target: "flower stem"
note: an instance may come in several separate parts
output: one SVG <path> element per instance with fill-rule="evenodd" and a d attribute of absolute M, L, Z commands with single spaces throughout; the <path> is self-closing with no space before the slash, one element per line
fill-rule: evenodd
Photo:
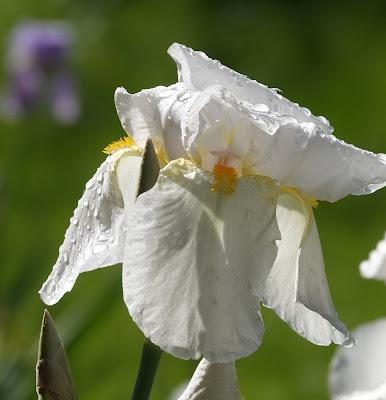
<path fill-rule="evenodd" d="M 150 342 L 147 338 L 143 346 L 141 360 L 138 372 L 135 386 L 133 394 L 131 400 L 148 400 L 149 398 L 155 376 L 160 359 L 162 354 L 162 350 L 157 346 Z"/>

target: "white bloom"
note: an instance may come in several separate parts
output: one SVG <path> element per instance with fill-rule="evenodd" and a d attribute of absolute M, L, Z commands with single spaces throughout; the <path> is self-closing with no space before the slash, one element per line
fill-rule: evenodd
<path fill-rule="evenodd" d="M 268 88 L 225 67 L 202 54 L 175 43 L 169 50 L 179 68 L 179 83 L 168 87 L 157 87 L 131 95 L 121 88 L 117 89 L 115 99 L 117 111 L 123 127 L 136 143 L 111 147 L 111 154 L 89 183 L 76 211 L 53 272 L 41 290 L 42 299 L 49 304 L 57 302 L 73 285 L 79 273 L 114 263 L 123 262 L 123 287 L 125 301 L 134 320 L 148 338 L 163 349 L 181 358 L 205 358 L 213 362 L 226 362 L 251 354 L 260 344 L 264 330 L 259 308 L 261 300 L 301 335 L 316 344 L 345 343 L 350 337 L 334 310 L 325 275 L 322 253 L 312 208 L 318 200 L 335 201 L 349 194 L 366 194 L 383 187 L 386 181 L 386 165 L 383 157 L 354 147 L 335 138 L 326 119 L 317 117 Z M 150 136 L 154 144 L 162 168 L 155 186 L 135 199 L 140 171 L 141 150 Z"/>
<path fill-rule="evenodd" d="M 238 385 L 237 374 L 234 362 L 226 363 L 212 363 L 203 358 L 197 367 L 191 380 L 185 390 L 177 399 L 179 400 L 240 400 L 240 394 Z"/>
<path fill-rule="evenodd" d="M 386 281 L 386 234 L 385 232 L 383 239 L 379 241 L 375 249 L 371 251 L 367 260 L 363 261 L 360 265 L 360 269 L 361 275 L 365 278 L 370 278 Z"/>
<path fill-rule="evenodd" d="M 361 326 L 352 332 L 353 336 L 357 339 L 357 345 L 351 348 L 339 348 L 332 359 L 329 375 L 329 386 L 332 400 L 386 400 L 386 319 L 381 319 Z"/>

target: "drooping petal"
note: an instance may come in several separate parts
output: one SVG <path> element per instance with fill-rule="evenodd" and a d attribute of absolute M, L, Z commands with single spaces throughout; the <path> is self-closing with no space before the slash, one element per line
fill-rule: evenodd
<path fill-rule="evenodd" d="M 91 179 L 86 185 L 85 191 L 76 208 L 69 227 L 66 232 L 64 242 L 60 248 L 58 260 L 55 264 L 51 273 L 39 292 L 43 301 L 50 305 L 55 304 L 67 292 L 71 290 L 79 274 L 83 272 L 122 262 L 125 239 L 123 226 L 124 222 L 124 215 L 134 202 L 136 194 L 138 178 L 142 159 L 132 154 L 131 150 L 123 149 L 111 155 L 105 160 Z"/>
<path fill-rule="evenodd" d="M 139 196 L 130 215 L 130 222 L 127 233 L 123 274 L 124 297 L 131 315 L 146 337 L 166 351 L 180 358 L 198 358 L 202 356 L 213 362 L 226 362 L 251 354 L 259 345 L 264 331 L 259 309 L 259 300 L 270 268 L 276 256 L 276 240 L 279 236 L 275 218 L 276 188 L 249 176 L 238 180 L 235 192 L 225 197 L 211 190 L 212 180 L 210 175 L 206 174 L 189 162 L 180 159 L 172 162 L 161 171 L 157 184 L 149 191 Z"/>
<path fill-rule="evenodd" d="M 213 85 L 219 85 L 225 88 L 237 98 L 241 100 L 246 101 L 253 105 L 263 105 L 273 112 L 294 117 L 299 122 L 312 122 L 327 133 L 331 133 L 333 129 L 324 117 L 319 118 L 312 115 L 309 110 L 289 101 L 274 90 L 247 77 L 238 73 L 223 65 L 218 61 L 210 59 L 207 55 L 202 52 L 195 51 L 180 44 L 174 43 L 169 47 L 168 52 L 177 64 L 179 81 L 198 90 L 203 90 L 207 87 Z"/>
<path fill-rule="evenodd" d="M 295 125 L 289 124 L 282 127 L 273 135 L 270 145 L 260 157 L 256 159 L 255 168 L 260 174 L 269 176 L 279 181 L 282 185 L 299 188 L 310 197 L 333 202 L 349 194 L 359 195 L 372 193 L 386 185 L 386 156 L 382 154 L 375 154 L 346 143 L 331 135 L 326 135 L 311 124 Z"/>
<path fill-rule="evenodd" d="M 274 310 L 280 318 L 287 322 L 292 329 L 313 343 L 326 346 L 332 342 L 342 344 L 348 339 L 347 330 L 339 320 L 333 306 L 325 274 L 322 253 L 316 225 L 310 209 L 293 195 L 284 193 L 279 196 L 276 215 L 282 239 L 278 241 L 278 254 L 267 281 L 264 296 L 264 304 Z"/>
<path fill-rule="evenodd" d="M 353 331 L 353 335 L 357 342 L 356 346 L 349 348 L 339 348 L 336 352 L 331 362 L 329 374 L 329 387 L 332 400 L 381 400 L 386 399 L 386 319 L 383 318 L 363 325 Z"/>
<path fill-rule="evenodd" d="M 182 146 L 181 132 L 180 127 L 175 127 L 174 120 L 171 115 L 175 113 L 181 103 L 180 99 L 183 95 L 190 96 L 183 84 L 176 84 L 168 87 L 164 87 L 160 86 L 152 89 L 147 89 L 135 94 L 131 94 L 121 87 L 117 88 L 114 95 L 116 109 L 123 128 L 135 141 L 139 146 L 144 147 L 146 140 L 150 137 L 154 144 L 158 154 L 164 154 L 166 158 L 177 158 L 183 156 L 185 152 Z"/>
<path fill-rule="evenodd" d="M 213 363 L 203 358 L 196 369 L 192 378 L 184 392 L 178 399 L 179 400 L 240 400 L 240 394 L 238 385 L 237 374 L 234 362 L 226 363 Z"/>
<path fill-rule="evenodd" d="M 375 249 L 371 251 L 367 260 L 361 262 L 360 266 L 360 270 L 362 277 L 370 279 L 374 279 L 386 281 L 386 232 L 383 239 L 379 241 Z"/>

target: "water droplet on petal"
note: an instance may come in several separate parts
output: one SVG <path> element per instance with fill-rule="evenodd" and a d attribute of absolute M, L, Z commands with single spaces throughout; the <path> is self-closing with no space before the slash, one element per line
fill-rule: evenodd
<path fill-rule="evenodd" d="M 106 234 L 102 233 L 100 233 L 97 238 L 98 241 L 102 242 L 106 242 L 108 238 Z"/>
<path fill-rule="evenodd" d="M 343 346 L 346 348 L 350 348 L 356 345 L 357 342 L 355 338 L 354 337 L 350 337 L 343 342 Z"/>
<path fill-rule="evenodd" d="M 96 244 L 93 248 L 92 253 L 95 254 L 93 255 L 98 254 L 106 250 L 107 250 L 108 246 L 107 244 L 103 243 L 99 244 Z"/>
<path fill-rule="evenodd" d="M 330 125 L 330 123 L 328 119 L 323 116 L 318 116 L 318 118 L 323 124 Z"/>
<path fill-rule="evenodd" d="M 261 103 L 262 104 L 256 104 L 254 107 L 255 110 L 261 112 L 267 112 L 269 111 L 269 107 L 265 104 Z"/>
<path fill-rule="evenodd" d="M 62 255 L 62 259 L 65 264 L 68 264 L 69 263 L 69 259 L 68 254 L 66 251 L 63 251 Z"/>
<path fill-rule="evenodd" d="M 295 142 L 299 149 L 303 150 L 308 146 L 309 142 L 309 137 L 305 134 L 298 134 L 295 139 Z"/>
<path fill-rule="evenodd" d="M 296 124 L 298 123 L 297 119 L 292 116 L 288 115 L 283 115 L 281 118 L 281 119 L 284 123 L 291 124 Z"/>
<path fill-rule="evenodd" d="M 254 215 L 252 211 L 248 209 L 244 211 L 244 219 L 246 220 L 250 220 L 248 221 L 252 220 Z"/>

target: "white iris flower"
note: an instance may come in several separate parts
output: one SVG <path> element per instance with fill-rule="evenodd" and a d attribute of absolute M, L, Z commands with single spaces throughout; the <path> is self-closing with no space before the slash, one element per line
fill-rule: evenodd
<path fill-rule="evenodd" d="M 118 87 L 115 96 L 116 108 L 122 124 L 129 136 L 105 149 L 110 154 L 89 182 L 75 212 L 53 271 L 40 291 L 44 303 L 54 304 L 73 287 L 79 273 L 123 262 L 123 287 L 125 302 L 134 321 L 151 341 L 177 357 L 197 359 L 202 356 L 213 362 L 227 362 L 251 354 L 260 345 L 264 329 L 259 307 L 260 302 L 271 308 L 297 332 L 312 342 L 321 345 L 350 343 L 350 338 L 345 327 L 339 320 L 331 299 L 325 274 L 321 247 L 312 209 L 320 199 L 333 202 L 349 194 L 368 194 L 386 185 L 386 162 L 383 154 L 374 154 L 345 143 L 332 135 L 332 128 L 324 117 L 317 117 L 263 85 L 249 79 L 210 59 L 204 54 L 174 43 L 168 51 L 177 63 L 179 82 L 168 87 L 157 87 L 132 95 Z M 162 168 L 155 186 L 136 199 L 142 151 L 149 136 L 153 142 Z"/>
<path fill-rule="evenodd" d="M 382 400 L 386 399 L 386 348 L 385 344 L 386 332 L 386 319 L 382 318 L 362 325 L 353 331 L 353 335 L 357 340 L 357 345 L 352 348 L 339 348 L 336 352 L 332 360 L 329 373 L 329 387 L 332 400 Z"/>
<path fill-rule="evenodd" d="M 362 277 L 370 279 L 375 279 L 383 281 L 386 283 L 386 232 L 383 238 L 377 244 L 376 248 L 371 251 L 367 260 L 361 262 L 359 267 Z"/>

